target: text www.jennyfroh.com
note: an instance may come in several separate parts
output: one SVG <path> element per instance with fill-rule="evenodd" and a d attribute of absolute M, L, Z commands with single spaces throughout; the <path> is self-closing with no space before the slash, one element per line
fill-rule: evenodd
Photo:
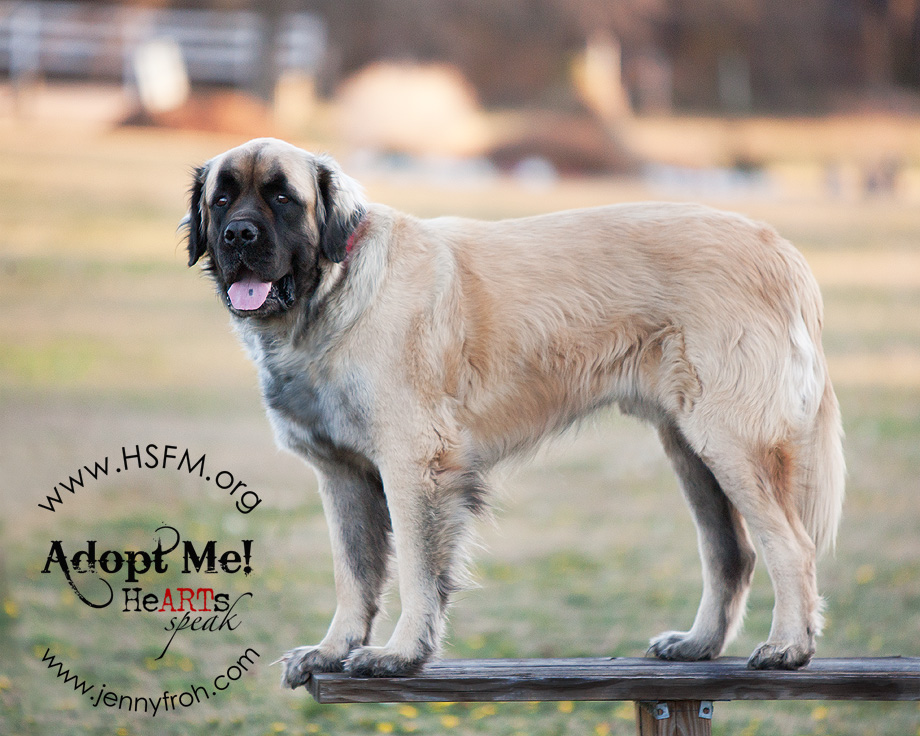
<path fill-rule="evenodd" d="M 105 684 L 98 688 L 72 673 L 47 649 L 42 659 L 50 670 L 57 670 L 56 677 L 63 679 L 66 684 L 72 684 L 75 691 L 88 696 L 93 707 L 105 706 L 112 709 L 149 713 L 153 716 L 180 708 L 186 708 L 215 696 L 226 690 L 248 670 L 248 665 L 253 665 L 260 655 L 255 649 L 247 648 L 239 659 L 211 682 L 211 689 L 204 686 L 193 686 L 188 690 L 178 693 L 164 692 L 156 697 L 121 695 L 107 689 Z"/>

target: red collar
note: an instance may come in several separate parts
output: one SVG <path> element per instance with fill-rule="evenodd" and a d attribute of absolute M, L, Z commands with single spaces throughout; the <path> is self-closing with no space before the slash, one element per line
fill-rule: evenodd
<path fill-rule="evenodd" d="M 367 218 L 365 214 L 357 224 L 349 236 L 346 243 L 345 256 L 343 263 L 346 267 L 361 237 L 363 237 L 367 222 Z"/>

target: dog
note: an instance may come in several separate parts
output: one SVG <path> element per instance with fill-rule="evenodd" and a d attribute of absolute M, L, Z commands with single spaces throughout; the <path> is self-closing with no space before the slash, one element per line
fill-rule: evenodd
<path fill-rule="evenodd" d="M 772 581 L 776 601 L 769 638 L 749 658 L 751 668 L 797 669 L 811 661 L 822 622 L 815 567 L 817 554 L 834 544 L 843 499 L 845 474 L 840 415 L 821 344 L 823 301 L 804 257 L 768 225 L 702 206 L 671 203 L 622 204 L 493 222 L 448 217 L 424 220 L 366 200 L 360 186 L 328 155 L 315 155 L 275 139 L 262 138 L 229 150 L 195 170 L 186 224 L 189 267 L 202 260 L 258 372 L 264 404 L 278 443 L 314 467 L 331 538 L 337 605 L 328 633 L 318 645 L 295 648 L 284 656 L 283 684 L 295 689 L 317 672 L 345 671 L 355 676 L 404 676 L 418 672 L 440 649 L 449 599 L 462 581 L 465 545 L 473 520 L 488 510 L 487 470 L 506 458 L 524 453 L 603 406 L 613 405 L 654 424 L 696 522 L 703 570 L 703 597 L 691 629 L 653 637 L 648 653 L 667 660 L 705 660 L 719 655 L 742 623 L 759 543 Z M 398 570 L 401 616 L 384 647 L 369 644 L 392 557 Z"/>

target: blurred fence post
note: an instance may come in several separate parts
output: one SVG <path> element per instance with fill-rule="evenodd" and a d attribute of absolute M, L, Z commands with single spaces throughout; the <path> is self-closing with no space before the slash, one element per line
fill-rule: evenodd
<path fill-rule="evenodd" d="M 9 20 L 9 66 L 15 107 L 17 114 L 22 113 L 23 97 L 29 86 L 33 84 L 40 78 L 41 66 L 40 41 L 41 37 L 41 17 L 38 7 L 28 4 L 13 7 Z"/>
<path fill-rule="evenodd" d="M 179 48 L 192 83 L 228 85 L 249 91 L 271 101 L 277 81 L 285 71 L 313 75 L 326 51 L 326 30 L 323 20 L 311 13 L 289 12 L 287 3 L 255 5 L 252 11 L 147 8 L 61 2 L 12 2 L 0 0 L 0 73 L 8 71 L 17 106 L 28 87 L 38 79 L 92 80 L 123 83 L 127 94 L 136 92 L 134 62 L 137 50 L 149 41 L 164 40 L 174 43 Z"/>

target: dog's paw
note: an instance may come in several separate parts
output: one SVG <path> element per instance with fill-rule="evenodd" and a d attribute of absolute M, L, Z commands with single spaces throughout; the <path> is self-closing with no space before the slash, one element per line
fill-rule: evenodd
<path fill-rule="evenodd" d="M 293 689 L 305 685 L 313 673 L 332 672 L 342 672 L 344 668 L 344 656 L 337 656 L 316 646 L 304 646 L 292 650 L 283 655 L 281 659 L 283 670 L 281 682 L 282 686 Z"/>
<path fill-rule="evenodd" d="M 345 671 L 356 677 L 398 677 L 416 674 L 423 666 L 428 657 L 409 657 L 384 647 L 377 647 L 365 646 L 354 650 L 345 661 Z"/>
<path fill-rule="evenodd" d="M 813 647 L 803 647 L 795 644 L 791 645 L 781 646 L 766 643 L 759 646 L 748 660 L 748 667 L 754 669 L 777 669 L 792 670 L 801 668 L 809 663 L 815 652 Z"/>
<path fill-rule="evenodd" d="M 688 632 L 682 632 L 670 631 L 653 638 L 650 642 L 648 653 L 661 659 L 672 661 L 696 661 L 712 659 L 720 654 L 720 647 L 710 641 L 705 641 L 691 637 Z"/>

